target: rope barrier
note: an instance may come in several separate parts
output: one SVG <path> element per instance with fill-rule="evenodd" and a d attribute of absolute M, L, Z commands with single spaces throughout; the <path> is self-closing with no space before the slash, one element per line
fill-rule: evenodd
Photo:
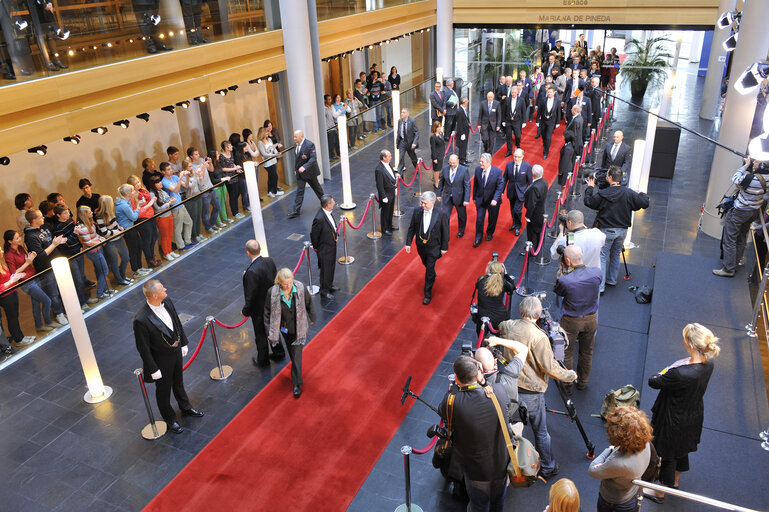
<path fill-rule="evenodd" d="M 558 217 L 559 207 L 562 204 L 561 201 L 560 197 L 556 202 L 555 206 L 555 210 L 553 215 L 549 223 L 547 223 L 546 227 L 547 229 L 551 229 L 554 225 L 557 218 Z"/>
<path fill-rule="evenodd" d="M 425 448 L 420 449 L 412 448 L 412 452 L 418 454 L 424 454 L 428 452 L 433 450 L 439 438 L 436 435 Z M 444 420 L 440 420 L 439 427 L 444 427 L 445 425 Z"/>
<path fill-rule="evenodd" d="M 405 183 L 402 178 L 399 178 L 400 182 L 406 187 L 411 187 L 420 171 L 420 162 L 423 167 L 424 163 L 421 159 L 417 164 L 414 175 L 413 174 L 412 179 L 409 184 Z"/>
<path fill-rule="evenodd" d="M 525 254 L 524 258 L 524 262 L 522 268 L 518 281 L 516 283 L 516 289 L 520 288 L 521 285 L 523 281 L 528 264 L 528 254 Z"/>
<path fill-rule="evenodd" d="M 477 342 L 476 349 L 481 347 L 482 342 L 484 338 L 485 332 L 485 324 L 482 324 L 481 327 L 479 337 Z"/>
<path fill-rule="evenodd" d="M 472 134 L 478 133 L 480 129 L 480 125 L 478 124 L 477 123 L 474 131 L 472 127 L 471 126 L 470 130 Z"/>
<path fill-rule="evenodd" d="M 200 351 L 202 345 L 207 333 L 208 327 L 207 323 L 202 333 L 201 337 L 195 350 L 190 358 L 183 366 L 183 370 L 186 370 L 189 366 L 195 359 Z"/>
<path fill-rule="evenodd" d="M 434 165 L 431 161 L 431 164 L 429 168 L 426 164 L 425 165 L 422 161 L 422 165 L 425 169 L 426 170 L 430 171 L 433 170 Z"/>
<path fill-rule="evenodd" d="M 294 276 L 298 271 L 301 266 L 302 263 L 305 255 L 305 251 L 303 250 L 302 249 L 301 255 L 298 262 L 293 271 Z"/>
<path fill-rule="evenodd" d="M 234 325 L 228 325 L 221 322 L 218 319 L 214 318 L 214 322 L 221 327 L 228 329 L 232 329 L 240 327 L 247 321 L 249 317 L 244 317 L 240 322 Z"/>
<path fill-rule="evenodd" d="M 488 327 L 489 331 L 490 332 L 494 334 L 499 334 L 499 330 L 495 329 L 489 323 Z"/>
<path fill-rule="evenodd" d="M 372 198 L 370 198 L 368 202 L 365 210 L 363 216 L 360 221 L 357 225 L 353 225 L 346 216 L 344 220 L 351 228 L 355 230 L 359 229 L 363 224 L 365 220 L 367 214 L 371 206 L 372 202 Z"/>
<path fill-rule="evenodd" d="M 455 141 L 455 138 L 456 134 L 452 134 L 447 144 L 446 149 L 444 153 L 444 157 L 447 155 L 452 145 Z"/>
<path fill-rule="evenodd" d="M 538 245 L 536 250 L 532 252 L 532 256 L 537 256 L 543 245 L 544 240 L 547 227 L 547 225 L 543 223 L 543 224 L 539 241 Z"/>

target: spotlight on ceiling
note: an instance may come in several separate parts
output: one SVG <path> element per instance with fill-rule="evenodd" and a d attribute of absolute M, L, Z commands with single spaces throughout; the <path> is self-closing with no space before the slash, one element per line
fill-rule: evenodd
<path fill-rule="evenodd" d="M 735 19 L 734 13 L 730 12 L 723 12 L 717 21 L 717 25 L 719 29 L 723 29 L 727 28 L 732 25 Z"/>
<path fill-rule="evenodd" d="M 148 123 L 150 116 L 148 113 L 143 113 L 138 115 L 137 114 L 136 118 L 143 120 Z"/>
<path fill-rule="evenodd" d="M 68 39 L 70 35 L 70 31 L 68 30 L 62 30 L 61 28 L 57 28 L 55 32 L 56 37 L 60 39 L 60 40 L 64 40 Z"/>
<path fill-rule="evenodd" d="M 70 142 L 76 145 L 80 143 L 82 138 L 78 135 L 71 135 L 73 136 L 64 137 L 63 141 Z"/>
<path fill-rule="evenodd" d="M 739 34 L 734 32 L 730 37 L 725 40 L 722 45 L 725 51 L 730 52 L 734 51 L 737 45 Z"/>
<path fill-rule="evenodd" d="M 189 108 L 190 104 L 190 100 L 186 100 L 181 102 L 176 103 L 177 108 L 178 107 L 181 107 L 185 109 Z"/>
<path fill-rule="evenodd" d="M 759 85 L 769 74 L 769 63 L 764 63 L 756 62 L 746 69 L 739 77 L 735 83 L 735 88 L 740 94 L 745 95 L 756 89 Z"/>
<path fill-rule="evenodd" d="M 168 112 L 172 114 L 174 113 L 175 109 L 176 108 L 172 105 L 168 105 L 168 106 L 161 107 L 161 110 Z"/>
<path fill-rule="evenodd" d="M 1 157 L 0 158 L 0 165 L 6 166 L 10 164 L 10 160 L 9 157 L 5 156 Z"/>
<path fill-rule="evenodd" d="M 35 153 L 41 156 L 43 156 L 47 154 L 47 146 L 43 145 L 38 146 L 34 147 L 28 149 L 27 151 L 34 154 Z"/>
<path fill-rule="evenodd" d="M 99 135 L 103 135 L 107 133 L 109 128 L 101 126 L 103 127 L 99 127 L 92 129 L 91 128 L 91 132 L 99 134 Z"/>
<path fill-rule="evenodd" d="M 221 89 L 214 92 L 222 96 L 226 96 L 228 92 L 228 90 L 226 89 Z"/>
<path fill-rule="evenodd" d="M 194 98 L 201 103 L 205 103 L 207 101 L 207 97 L 205 95 Z"/>
<path fill-rule="evenodd" d="M 234 92 L 235 91 L 237 90 L 239 86 L 237 85 L 232 85 L 234 86 L 229 86 L 227 89 Z"/>
<path fill-rule="evenodd" d="M 751 158 L 764 162 L 769 162 L 769 132 L 766 132 L 761 135 L 751 140 L 748 146 L 748 151 Z"/>
<path fill-rule="evenodd" d="M 261 79 L 252 79 L 247 82 L 250 84 L 256 84 L 261 83 Z"/>
<path fill-rule="evenodd" d="M 117 121 L 113 123 L 114 126 L 118 126 L 124 129 L 127 129 L 130 123 L 130 121 L 126 119 L 118 121 Z"/>

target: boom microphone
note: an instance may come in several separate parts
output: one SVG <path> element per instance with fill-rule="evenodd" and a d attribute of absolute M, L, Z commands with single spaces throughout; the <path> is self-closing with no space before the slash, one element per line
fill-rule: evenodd
<path fill-rule="evenodd" d="M 408 377 L 404 386 L 403 390 L 403 394 L 401 400 L 401 404 L 404 405 L 406 399 L 409 394 L 409 388 L 412 377 L 413 376 L 408 376 Z"/>

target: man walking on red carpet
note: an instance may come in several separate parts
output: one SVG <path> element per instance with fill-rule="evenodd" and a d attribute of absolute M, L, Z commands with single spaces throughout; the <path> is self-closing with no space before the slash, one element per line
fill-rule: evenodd
<path fill-rule="evenodd" d="M 426 269 L 425 274 L 424 295 L 423 304 L 428 305 L 431 300 L 431 291 L 436 278 L 435 265 L 438 259 L 448 251 L 449 229 L 448 217 L 435 207 L 436 194 L 430 190 L 422 194 L 420 201 L 421 209 L 414 208 L 408 230 L 405 248 L 406 252 L 410 254 L 412 240 L 417 236 L 416 244 L 418 253 Z"/>
<path fill-rule="evenodd" d="M 480 165 L 476 169 L 474 178 L 473 193 L 477 211 L 474 247 L 478 247 L 482 240 L 486 213 L 488 210 L 488 224 L 486 228 L 486 240 L 491 242 L 495 230 L 504 186 L 502 170 L 491 165 L 492 159 L 490 153 L 483 153 L 480 158 Z"/>

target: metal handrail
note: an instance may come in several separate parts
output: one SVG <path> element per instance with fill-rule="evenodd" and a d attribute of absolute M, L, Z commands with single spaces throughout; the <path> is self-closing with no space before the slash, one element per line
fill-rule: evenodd
<path fill-rule="evenodd" d="M 638 486 L 684 498 L 689 500 L 713 506 L 721 509 L 739 512 L 762 512 L 757 510 L 746 508 L 696 494 L 665 486 L 644 481 L 636 478 L 632 483 Z"/>

